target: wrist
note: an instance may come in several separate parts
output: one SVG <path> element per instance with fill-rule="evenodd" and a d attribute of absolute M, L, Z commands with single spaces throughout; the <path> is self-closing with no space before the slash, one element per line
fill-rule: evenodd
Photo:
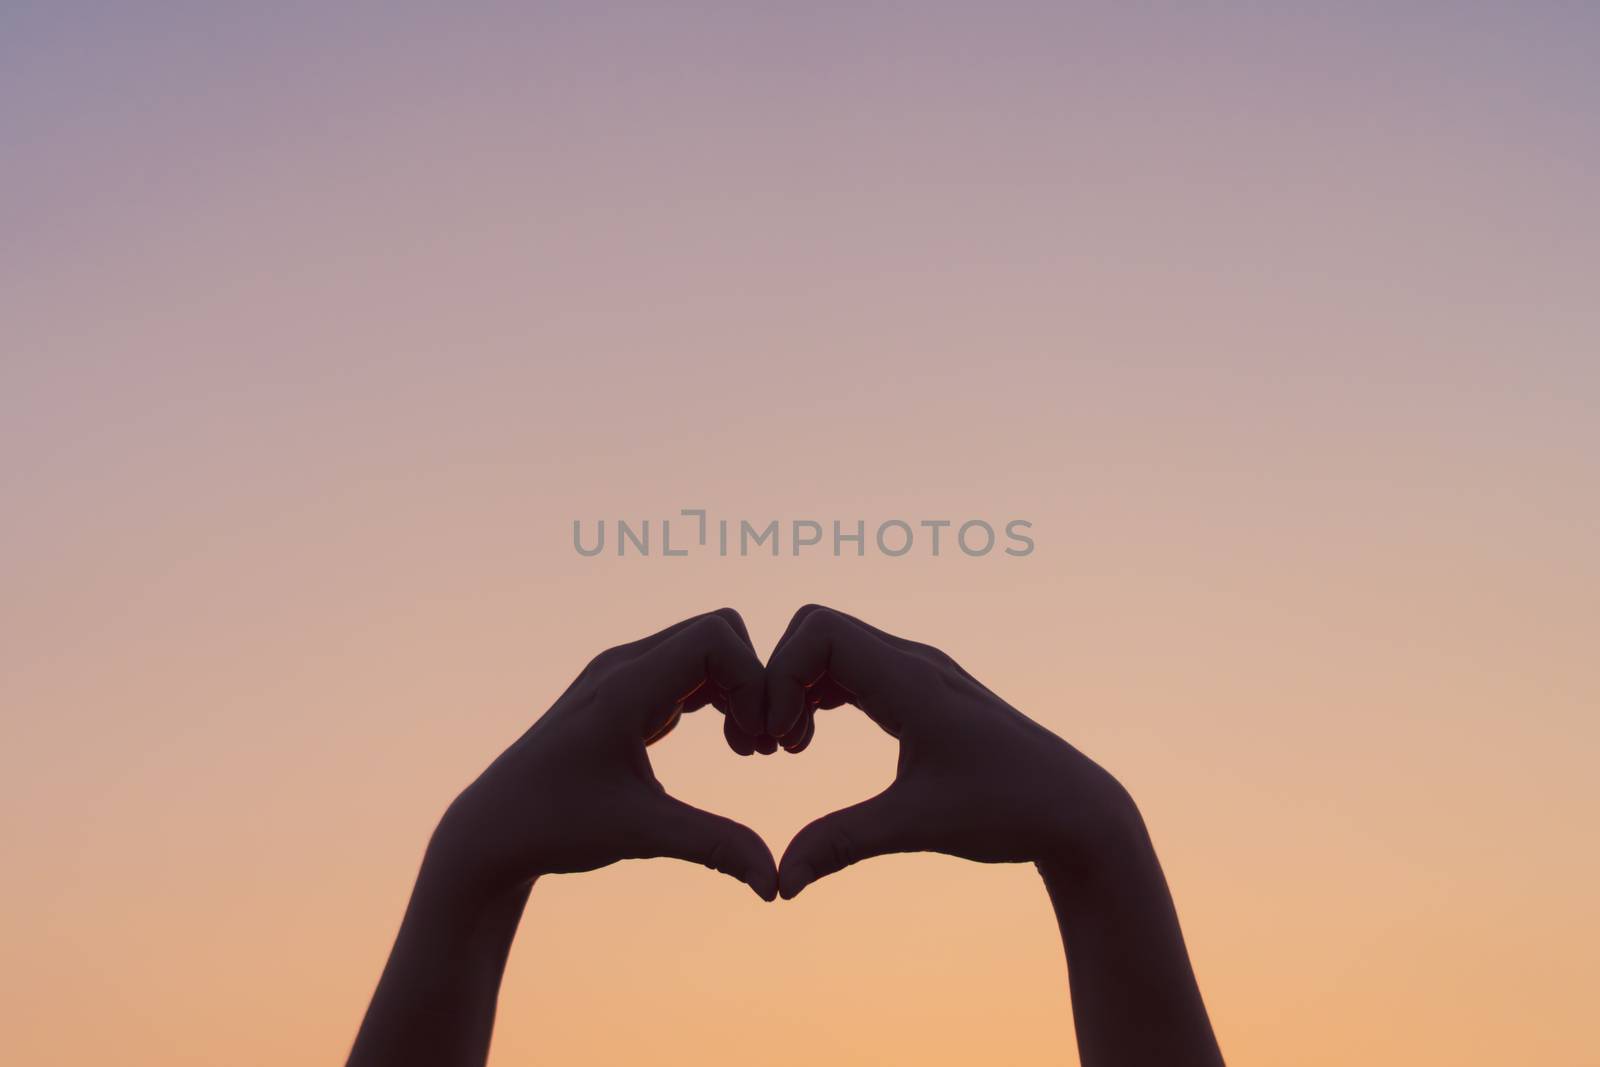
<path fill-rule="evenodd" d="M 415 885 L 403 926 L 413 928 L 425 939 L 441 947 L 450 947 L 449 955 L 474 956 L 482 950 L 496 951 L 512 937 L 534 883 L 532 878 L 508 886 L 486 882 L 461 867 L 448 849 L 435 847 L 438 842 L 431 842 Z"/>
<path fill-rule="evenodd" d="M 537 874 L 499 858 L 509 850 L 496 845 L 497 837 L 474 812 L 470 791 L 462 794 L 447 809 L 432 833 L 425 850 L 416 887 L 416 895 L 424 899 L 430 908 L 468 915 L 492 907 L 497 900 L 511 894 L 520 894 L 524 899 Z"/>
<path fill-rule="evenodd" d="M 1136 803 L 1120 782 L 1096 765 L 1091 764 L 1092 772 L 1078 776 L 1071 796 L 1051 805 L 1052 816 L 1044 845 L 1035 863 L 1043 872 L 1074 881 L 1096 878 L 1117 864 L 1151 849 L 1148 833 Z"/>

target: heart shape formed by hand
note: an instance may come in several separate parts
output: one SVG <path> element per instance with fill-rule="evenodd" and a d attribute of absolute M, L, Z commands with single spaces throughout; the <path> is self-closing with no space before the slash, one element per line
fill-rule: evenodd
<path fill-rule="evenodd" d="M 894 636 L 836 610 L 809 604 L 796 613 L 764 665 L 739 614 L 729 608 L 701 615 L 597 655 L 550 709 L 451 805 L 430 849 L 457 882 L 485 895 L 528 883 L 541 874 L 590 870 L 626 858 L 670 857 L 696 861 L 742 880 L 765 899 L 790 898 L 816 879 L 871 856 L 894 852 L 935 851 L 986 862 L 1036 861 L 1071 842 L 1087 819 L 1119 809 L 1127 798 L 1109 776 L 1058 738 L 1010 707 L 938 649 Z M 738 822 L 688 805 L 666 793 L 651 768 L 645 747 L 665 736 L 683 714 L 711 704 L 723 712 L 726 742 L 739 754 L 804 751 L 814 735 L 817 710 L 853 703 L 901 744 L 896 779 L 879 795 L 811 822 L 789 843 L 780 866 L 759 836 Z"/>
<path fill-rule="evenodd" d="M 539 720 L 452 802 L 430 842 L 410 909 L 349 1064 L 481 1062 L 487 1051 L 494 992 L 529 889 L 541 874 L 590 870 L 626 858 L 671 857 L 698 862 L 742 880 L 764 899 L 791 898 L 813 881 L 865 858 L 892 852 L 933 851 L 985 862 L 1034 861 L 1045 875 L 1066 942 L 1074 946 L 1074 990 L 1153 990 L 1159 1025 L 1149 1025 L 1136 1000 L 1087 993 L 1079 1027 L 1084 1062 L 1221 1064 L 1161 875 L 1135 806 L 1115 780 L 1065 742 L 1012 708 L 936 648 L 899 638 L 837 611 L 810 604 L 798 612 L 763 665 L 738 614 L 725 608 L 598 655 Z M 739 754 L 804 751 L 814 735 L 816 710 L 853 703 L 901 744 L 895 780 L 877 796 L 814 820 L 796 834 L 777 865 L 765 843 L 749 827 L 672 798 L 655 778 L 646 751 L 686 713 L 711 704 L 724 713 L 726 741 Z M 439 974 L 459 974 L 469 995 L 440 1011 Z M 1079 964 L 1100 979 L 1079 982 Z"/>
<path fill-rule="evenodd" d="M 984 862 L 1037 861 L 1063 846 L 1085 821 L 1109 819 L 1126 804 L 1126 795 L 1111 777 L 1069 745 L 1013 709 L 936 647 L 900 638 L 833 609 L 813 604 L 798 609 L 759 674 L 759 686 L 750 661 L 738 654 L 724 655 L 722 663 L 743 662 L 745 671 L 719 675 L 710 669 L 652 740 L 669 732 L 679 713 L 710 704 L 724 713 L 724 735 L 731 749 L 742 755 L 803 752 L 815 735 L 817 711 L 851 703 L 902 745 L 895 781 L 879 795 L 811 822 L 791 841 L 778 868 L 778 889 L 790 899 L 813 881 L 866 858 L 894 852 L 936 851 Z M 726 608 L 712 614 L 753 657 L 754 649 L 739 613 Z M 765 880 L 754 857 L 751 884 L 761 893 Z"/>

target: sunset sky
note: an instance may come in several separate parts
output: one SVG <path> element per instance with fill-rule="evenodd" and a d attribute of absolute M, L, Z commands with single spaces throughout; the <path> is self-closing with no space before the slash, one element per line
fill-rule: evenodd
<path fill-rule="evenodd" d="M 430 830 L 449 799 L 542 712 L 595 652 L 722 604 L 742 611 L 764 656 L 797 606 L 818 600 L 945 649 L 1001 696 L 1108 767 L 1137 798 L 1164 863 L 1214 1023 L 1230 1065 L 1594 1065 L 1600 882 L 1600 8 L 1579 3 L 1333 5 L 1111 4 L 21 4 L 0 7 L 0 895 L 0 1063 L 164 1067 L 342 1062 L 390 945 Z M 508 967 L 492 1064 L 1055 1064 L 1075 1062 L 1064 961 L 1044 889 L 1033 870 L 913 855 L 872 860 L 774 905 L 704 868 L 660 859 L 539 882 Z M 708 709 L 650 752 L 660 778 L 681 797 L 750 824 L 778 854 L 799 826 L 890 781 L 895 742 L 841 707 L 801 757 L 735 758 Z M 732 520 L 1029 519 L 1031 556 L 582 558 L 572 548 L 572 521 L 665 519 L 695 506 Z"/>

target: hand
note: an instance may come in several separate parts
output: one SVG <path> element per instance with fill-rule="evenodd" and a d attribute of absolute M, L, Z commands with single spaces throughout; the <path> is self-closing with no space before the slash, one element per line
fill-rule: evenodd
<path fill-rule="evenodd" d="M 1081 868 L 1144 831 L 1131 798 L 1111 776 L 1069 744 L 1012 708 L 938 649 L 887 634 L 843 613 L 812 605 L 797 612 L 768 662 L 765 731 L 791 751 L 803 750 L 813 736 L 815 709 L 853 703 L 901 744 L 896 780 L 880 795 L 817 820 L 802 829 L 784 853 L 778 878 L 781 895 L 791 899 L 811 882 L 861 860 L 886 853 L 932 851 L 984 862 L 1041 862 L 1067 869 Z"/>
<path fill-rule="evenodd" d="M 815 880 L 872 855 L 931 850 L 983 862 L 1034 861 L 1052 900 L 1067 957 L 1080 1062 L 1087 1067 L 1221 1067 L 1222 1059 L 1194 976 L 1165 879 L 1138 811 L 1119 783 L 1081 753 L 1001 700 L 939 650 L 885 633 L 841 613 L 814 606 L 799 611 L 768 661 L 765 731 L 796 752 L 811 740 L 815 710 L 852 702 L 901 743 L 895 781 L 877 797 L 818 819 L 799 831 L 780 864 L 779 891 L 790 899 Z"/>
<path fill-rule="evenodd" d="M 837 612 L 810 606 L 797 613 L 763 672 L 739 616 L 729 609 L 696 618 L 598 656 L 543 717 L 459 796 L 436 830 L 399 934 L 350 1056 L 351 1067 L 421 1062 L 479 1067 L 486 1061 L 500 980 L 530 886 L 543 873 L 591 870 L 624 858 L 668 856 L 699 862 L 741 879 L 766 900 L 792 897 L 812 881 L 870 855 L 928 849 L 982 861 L 1036 861 L 1051 894 L 1068 956 L 1081 1061 L 1087 1067 L 1218 1067 L 1221 1062 L 1162 875 L 1131 799 L 1111 777 L 1070 746 L 1011 708 L 936 649 L 893 637 Z M 750 829 L 668 797 L 651 771 L 644 747 L 668 733 L 682 713 L 710 704 L 724 711 L 727 742 L 740 753 L 803 750 L 813 735 L 815 710 L 854 702 L 902 744 L 897 780 L 879 796 L 811 823 L 789 845 L 779 873 L 766 846 Z"/>
<path fill-rule="evenodd" d="M 776 869 L 770 850 L 753 831 L 734 821 L 701 810 L 669 796 L 653 774 L 645 748 L 671 730 L 680 715 L 710 704 L 727 713 L 729 743 L 739 747 L 760 731 L 763 671 L 738 612 L 725 609 L 683 621 L 650 637 L 603 652 L 593 660 L 548 711 L 452 803 L 430 843 L 425 870 L 477 899 L 524 885 L 543 873 L 588 871 L 627 858 L 670 857 L 701 863 L 743 881 L 767 901 L 776 896 Z"/>

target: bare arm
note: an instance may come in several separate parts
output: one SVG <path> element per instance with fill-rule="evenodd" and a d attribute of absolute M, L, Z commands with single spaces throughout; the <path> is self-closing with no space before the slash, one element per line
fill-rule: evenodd
<path fill-rule="evenodd" d="M 738 614 L 726 609 L 680 623 L 651 637 L 601 653 L 553 706 L 454 801 L 433 834 L 400 932 L 349 1056 L 348 1067 L 481 1067 L 487 1058 L 500 982 L 518 923 L 536 878 L 546 874 L 588 871 L 626 858 L 671 857 L 697 862 L 729 874 L 769 901 L 776 896 L 776 872 L 771 853 L 751 829 L 669 797 L 654 777 L 644 747 L 668 733 L 681 713 L 711 704 L 728 713 L 730 743 L 745 744 L 739 724 L 759 721 L 763 673 Z"/>
<path fill-rule="evenodd" d="M 1165 879 L 1137 809 L 1121 785 L 1076 749 L 1005 703 L 938 649 L 896 637 L 829 608 L 802 607 L 769 660 L 766 731 L 792 751 L 803 749 L 813 736 L 815 709 L 853 703 L 901 743 L 897 778 L 883 794 L 810 823 L 792 841 L 780 862 L 780 893 L 790 899 L 811 882 L 873 855 L 932 850 L 981 862 L 1032 862 L 1040 869 L 1054 905 L 1067 956 L 1081 1062 L 1087 1067 L 1214 1067 L 1223 1063 L 1191 966 Z"/>

